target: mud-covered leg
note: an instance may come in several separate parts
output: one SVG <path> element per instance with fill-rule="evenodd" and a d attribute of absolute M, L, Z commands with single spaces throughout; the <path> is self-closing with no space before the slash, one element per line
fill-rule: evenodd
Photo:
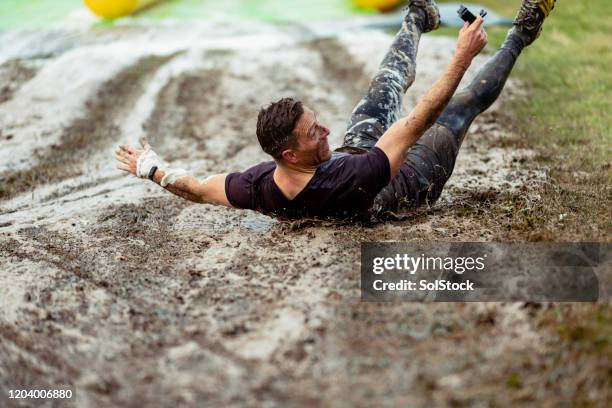
<path fill-rule="evenodd" d="M 523 0 L 521 7 L 503 45 L 484 67 L 482 67 L 470 85 L 455 95 L 435 125 L 427 131 L 409 151 L 407 160 L 402 166 L 399 173 L 377 197 L 373 208 L 375 215 L 379 217 L 385 213 L 393 213 L 402 207 L 415 207 L 427 203 L 432 203 L 440 197 L 445 184 L 452 174 L 459 150 L 469 127 L 476 117 L 490 107 L 499 96 L 522 50 L 534 42 L 540 34 L 545 20 L 553 9 L 556 0 Z"/>
<path fill-rule="evenodd" d="M 488 63 L 482 67 L 470 85 L 455 95 L 435 125 L 430 128 L 409 151 L 406 162 L 400 169 L 400 173 L 392 181 L 376 198 L 376 212 L 394 212 L 403 207 L 415 207 L 436 201 L 440 196 L 444 186 L 452 174 L 458 153 L 468 128 L 476 117 L 490 107 L 500 94 L 520 53 L 526 44 L 515 31 L 511 30 L 502 47 Z"/>
<path fill-rule="evenodd" d="M 513 29 L 508 35 L 503 45 L 491 59 L 483 66 L 469 85 L 454 96 L 445 110 L 438 120 L 437 123 L 451 130 L 460 145 L 469 127 L 476 117 L 488 109 L 497 99 L 501 93 L 510 74 L 520 54 L 525 46 L 523 40 Z"/>
<path fill-rule="evenodd" d="M 403 23 L 371 84 L 366 96 L 359 102 L 353 111 L 346 132 L 343 145 L 368 149 L 374 146 L 383 133 L 400 117 L 404 94 L 414 81 L 416 73 L 416 57 L 421 34 L 437 27 L 439 22 L 438 11 L 434 1 L 422 2 L 411 2 L 410 11 L 406 16 Z"/>
<path fill-rule="evenodd" d="M 478 73 L 470 85 L 454 96 L 437 122 L 448 129 L 454 134 L 459 147 L 470 125 L 477 116 L 489 108 L 499 96 L 517 60 L 523 49 L 531 44 L 539 37 L 545 20 L 554 8 L 555 0 L 524 0 L 514 21 L 514 26 L 509 32 L 502 46 L 482 69 Z"/>

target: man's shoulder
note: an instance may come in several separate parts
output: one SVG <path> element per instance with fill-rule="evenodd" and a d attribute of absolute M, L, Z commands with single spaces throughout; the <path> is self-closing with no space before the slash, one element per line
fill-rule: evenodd
<path fill-rule="evenodd" d="M 269 190 L 273 184 L 272 177 L 277 164 L 272 160 L 271 162 L 263 162 L 255 165 L 241 172 L 235 172 L 227 175 L 225 185 L 225 190 L 228 200 L 233 207 L 245 209 L 258 209 L 260 206 L 258 194 L 262 189 Z"/>
<path fill-rule="evenodd" d="M 252 166 L 242 171 L 229 173 L 226 178 L 226 191 L 230 194 L 237 190 L 245 191 L 250 190 L 252 186 L 262 185 L 267 180 L 271 180 L 277 164 L 273 161 L 263 162 Z"/>
<path fill-rule="evenodd" d="M 383 152 L 378 147 L 363 151 L 361 148 L 359 152 L 340 152 L 336 151 L 332 153 L 332 158 L 321 165 L 321 172 L 326 174 L 341 170 L 350 170 L 352 169 L 361 171 L 362 170 L 367 172 L 370 167 L 369 165 L 364 165 L 364 163 L 371 164 L 374 160 L 375 162 L 384 161 L 388 162 L 388 160 Z"/>
<path fill-rule="evenodd" d="M 239 174 L 244 177 L 248 178 L 252 180 L 256 180 L 266 176 L 270 174 L 274 171 L 276 167 L 276 163 L 273 161 L 268 161 L 266 162 L 262 162 L 254 165 L 240 172 L 236 172 L 231 174 Z"/>
<path fill-rule="evenodd" d="M 334 152 L 333 151 L 331 159 L 321 164 L 320 166 L 322 170 L 330 169 L 346 160 L 347 158 L 351 156 L 350 154 L 342 152 Z"/>
<path fill-rule="evenodd" d="M 381 188 L 390 181 L 390 167 L 388 159 L 383 151 L 375 147 L 363 153 L 334 153 L 331 160 L 323 164 L 319 172 L 318 185 L 324 187 L 329 187 L 334 185 L 338 187 L 357 188 L 364 188 L 365 185 L 370 189 L 376 189 L 380 185 Z"/>

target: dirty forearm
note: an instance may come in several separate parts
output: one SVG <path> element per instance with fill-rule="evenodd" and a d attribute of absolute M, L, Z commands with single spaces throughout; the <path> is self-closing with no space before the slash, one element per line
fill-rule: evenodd
<path fill-rule="evenodd" d="M 455 54 L 445 73 L 432 87 L 409 115 L 393 124 L 378 141 L 376 146 L 383 150 L 388 157 L 391 169 L 391 176 L 395 177 L 406 158 L 409 148 L 415 144 L 438 119 L 450 101 L 473 59 L 483 48 L 486 44 L 487 40 L 486 32 L 482 29 L 483 18 L 479 16 L 473 24 L 466 23 L 460 32 Z"/>
<path fill-rule="evenodd" d="M 202 195 L 200 182 L 195 178 L 191 176 L 180 177 L 175 183 L 163 187 L 168 191 L 184 199 L 197 203 L 204 203 L 203 195 Z M 165 175 L 164 171 L 158 170 L 154 173 L 153 181 L 161 186 L 161 182 Z"/>
<path fill-rule="evenodd" d="M 442 78 L 439 79 L 419 102 L 412 112 L 404 119 L 404 126 L 410 129 L 409 134 L 419 137 L 430 127 L 432 126 L 442 113 L 455 92 L 470 64 L 470 60 L 455 56 Z"/>
<path fill-rule="evenodd" d="M 389 160 L 391 171 L 391 177 L 395 177 L 407 155 L 408 149 L 416 143 L 421 137 L 438 119 L 452 97 L 471 62 L 472 58 L 468 58 L 463 54 L 456 54 L 443 76 L 436 82 L 408 116 L 394 123 L 375 145 L 385 152 Z"/>

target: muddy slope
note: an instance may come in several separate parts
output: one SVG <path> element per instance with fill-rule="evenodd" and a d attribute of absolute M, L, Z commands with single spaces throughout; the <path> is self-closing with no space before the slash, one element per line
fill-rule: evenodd
<path fill-rule="evenodd" d="M 462 217 L 457 208 L 468 213 L 509 195 L 525 205 L 538 199 L 532 192 L 547 179 L 545 170 L 528 166 L 532 151 L 514 149 L 503 142 L 512 135 L 496 121 L 496 108 L 478 120 L 464 146 L 453 178 L 440 203 L 401 221 L 368 227 L 344 222 L 282 222 L 254 213 L 192 204 L 173 197 L 149 183 L 120 175 L 111 156 L 116 143 L 135 143 L 144 132 L 162 156 L 202 177 L 215 172 L 238 170 L 267 159 L 257 146 L 253 128 L 260 105 L 290 94 L 314 107 L 333 132 L 332 144 L 339 145 L 349 113 L 369 81 L 391 38 L 376 32 L 352 32 L 332 38 L 315 39 L 270 29 L 211 38 L 206 30 L 187 32 L 166 28 L 155 33 L 134 30 L 117 34 L 113 42 L 92 45 L 88 34 L 75 33 L 70 43 L 49 51 L 35 71 L 18 63 L 0 75 L 0 89 L 9 89 L 0 116 L 3 120 L 0 213 L 0 401 L 5 401 L 8 389 L 70 387 L 76 398 L 58 406 L 284 406 L 323 406 L 332 399 L 340 406 L 371 406 L 376 403 L 405 406 L 474 405 L 478 400 L 505 407 L 517 401 L 554 402 L 576 370 L 553 371 L 564 363 L 557 338 L 538 324 L 538 311 L 523 305 L 421 305 L 415 304 L 371 305 L 359 304 L 359 243 L 365 240 L 495 240 L 501 233 L 477 217 Z M 416 84 L 405 99 L 409 108 L 442 72 L 453 51 L 453 39 L 423 38 Z M 596 370 L 579 385 L 588 388 L 595 403 L 606 397 L 606 379 Z M 506 382 L 517 370 L 524 373 L 521 396 Z M 71 72 L 75 77 L 48 82 L 55 72 Z M 91 72 L 92 62 L 105 65 L 103 72 Z M 80 78 L 67 97 L 62 89 L 75 81 Z M 11 48 L 11 59 L 19 60 L 19 49 Z M 504 97 L 517 93 L 512 82 Z M 554 374 L 557 380 L 539 383 Z M 32 52 L 23 50 L 24 61 Z"/>

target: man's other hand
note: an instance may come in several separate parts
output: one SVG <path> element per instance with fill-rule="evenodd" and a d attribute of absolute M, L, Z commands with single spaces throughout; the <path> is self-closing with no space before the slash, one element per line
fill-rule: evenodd
<path fill-rule="evenodd" d="M 472 24 L 466 22 L 460 31 L 456 51 L 456 56 L 469 64 L 482 50 L 486 46 L 488 38 L 487 34 L 483 27 L 484 19 L 479 15 Z"/>

